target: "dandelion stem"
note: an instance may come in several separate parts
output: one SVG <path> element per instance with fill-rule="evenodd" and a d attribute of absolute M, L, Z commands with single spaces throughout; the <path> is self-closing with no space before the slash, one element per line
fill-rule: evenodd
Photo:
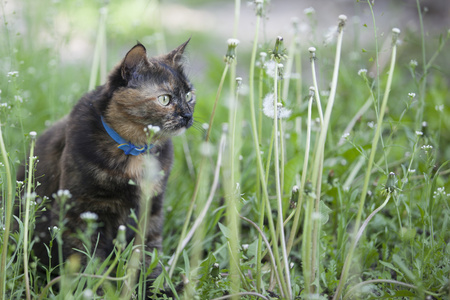
<path fill-rule="evenodd" d="M 273 243 L 275 258 L 279 261 L 278 245 L 274 226 L 272 217 L 271 216 L 271 208 L 268 195 L 267 186 L 265 180 L 265 173 L 263 167 L 258 137 L 256 118 L 254 103 L 254 70 L 256 57 L 256 53 L 258 40 L 258 35 L 260 20 L 260 16 L 258 16 L 256 25 L 255 34 L 251 56 L 250 68 L 249 73 L 249 92 L 250 110 L 251 116 L 252 132 L 254 144 L 254 148 L 256 153 L 257 167 L 261 175 L 260 179 L 263 195 L 264 202 L 266 203 L 265 207 L 268 217 L 269 229 L 274 243 Z M 281 288 L 280 290 L 283 297 L 290 294 L 287 290 L 287 288 L 285 280 L 281 280 Z M 278 271 L 281 273 L 281 266 L 277 264 Z M 262 258 L 258 256 L 258 261 Z"/>
<path fill-rule="evenodd" d="M 298 197 L 297 204 L 295 212 L 293 224 L 291 229 L 291 233 L 287 245 L 287 254 L 289 255 L 290 251 L 291 251 L 298 227 L 301 212 L 303 197 L 305 190 L 305 186 L 307 175 L 310 148 L 311 128 L 311 122 L 312 106 L 314 94 L 311 92 L 308 104 L 307 132 L 306 140 L 305 153 L 302 172 L 300 187 Z"/>
<path fill-rule="evenodd" d="M 358 211 L 355 222 L 355 230 L 354 235 L 355 239 L 356 239 L 360 225 L 363 210 L 368 188 L 371 172 L 379 139 L 380 137 L 382 125 L 383 120 L 391 87 L 394 70 L 395 69 L 396 51 L 397 47 L 396 42 L 394 42 L 392 48 L 391 60 L 385 92 L 383 98 L 381 107 L 377 122 L 377 126 L 374 138 L 373 138 L 370 156 L 368 161 L 367 166 L 363 188 L 361 194 Z M 351 247 L 346 257 L 339 284 L 336 293 L 333 298 L 334 300 L 339 299 L 341 295 L 345 284 L 347 279 L 351 261 L 355 247 Z"/>
<path fill-rule="evenodd" d="M 274 143 L 274 154 L 275 172 L 276 192 L 277 196 L 278 216 L 278 227 L 280 235 L 280 243 L 282 250 L 285 272 L 287 288 L 288 293 L 287 296 L 291 299 L 291 294 L 289 266 L 286 248 L 285 234 L 284 232 L 283 209 L 281 193 L 280 170 L 280 163 L 279 144 L 278 139 L 283 137 L 278 136 L 278 95 L 278 64 L 275 65 L 274 90 L 274 130 L 275 134 Z M 276 245 L 276 239 L 272 242 Z"/>
<path fill-rule="evenodd" d="M 344 28 L 346 19 L 346 16 L 342 15 L 339 18 L 338 34 L 336 52 L 330 93 L 319 137 L 318 148 L 314 163 L 312 179 L 312 185 L 315 192 L 315 212 L 317 216 L 319 213 L 319 209 L 321 193 L 321 180 L 323 172 L 323 167 L 324 153 L 326 138 L 332 111 L 336 94 L 341 52 Z M 311 267 L 311 280 L 310 284 L 315 280 L 317 271 L 318 274 L 318 267 L 316 271 L 316 262 L 319 257 L 318 253 L 319 249 L 317 246 L 320 233 L 319 226 L 320 228 L 320 219 L 316 217 L 314 220 L 314 224 L 312 238 Z M 318 95 L 318 90 L 316 90 L 316 95 Z M 321 265 L 317 262 L 317 266 Z M 311 286 L 307 288 L 313 288 Z"/>

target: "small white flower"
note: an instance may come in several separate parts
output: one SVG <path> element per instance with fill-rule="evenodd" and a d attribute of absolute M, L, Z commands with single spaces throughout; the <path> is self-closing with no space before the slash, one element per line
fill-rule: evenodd
<path fill-rule="evenodd" d="M 120 225 L 118 228 L 119 231 L 125 231 L 126 229 L 127 228 L 123 225 Z"/>
<path fill-rule="evenodd" d="M 411 92 L 412 93 L 408 93 L 408 96 L 412 98 L 413 98 L 417 95 L 416 94 Z"/>
<path fill-rule="evenodd" d="M 411 60 L 410 62 L 410 66 L 413 67 L 414 67 L 418 66 L 418 62 L 415 60 Z"/>
<path fill-rule="evenodd" d="M 364 76 L 363 75 L 365 76 L 367 73 L 367 69 L 363 69 L 365 68 L 361 69 L 358 71 L 358 75 L 360 76 Z"/>
<path fill-rule="evenodd" d="M 293 269 L 295 265 L 292 261 L 290 264 L 290 269 Z"/>
<path fill-rule="evenodd" d="M 204 123 L 203 122 L 202 127 L 204 130 L 208 130 L 209 126 L 209 124 L 208 123 Z"/>
<path fill-rule="evenodd" d="M 14 97 L 15 101 L 17 101 L 21 103 L 23 103 L 23 98 L 19 95 L 15 95 Z"/>
<path fill-rule="evenodd" d="M 421 136 L 423 135 L 423 132 L 421 131 L 415 131 L 416 135 Z"/>
<path fill-rule="evenodd" d="M 80 216 L 81 219 L 87 221 L 94 221 L 98 219 L 98 215 L 95 213 L 88 211 L 87 212 L 81 213 Z"/>
<path fill-rule="evenodd" d="M 19 72 L 17 71 L 12 71 L 7 73 L 7 77 L 17 77 L 19 76 Z"/>
<path fill-rule="evenodd" d="M 368 127 L 373 128 L 374 128 L 375 124 L 373 121 L 371 121 L 367 123 Z"/>
<path fill-rule="evenodd" d="M 150 125 L 147 126 L 147 129 L 149 132 L 156 133 L 160 131 L 160 127 L 159 126 L 155 126 L 150 124 Z"/>
<path fill-rule="evenodd" d="M 72 195 L 70 194 L 69 190 L 58 190 L 57 192 L 57 196 L 60 197 L 64 197 L 71 198 Z"/>
<path fill-rule="evenodd" d="M 408 169 L 408 172 L 410 173 L 414 173 L 417 171 L 414 169 Z"/>
<path fill-rule="evenodd" d="M 342 137 L 344 139 L 345 139 L 350 136 L 350 133 L 347 132 L 343 134 Z"/>
<path fill-rule="evenodd" d="M 309 7 L 305 9 L 303 10 L 305 11 L 303 11 L 305 15 L 311 15 L 315 13 L 315 9 L 313 7 Z"/>
<path fill-rule="evenodd" d="M 35 139 L 37 134 L 35 131 L 31 131 L 29 134 L 31 138 L 31 139 Z"/>
<path fill-rule="evenodd" d="M 441 105 L 437 105 L 435 106 L 435 110 L 441 112 L 444 110 L 444 106 L 442 103 Z"/>
<path fill-rule="evenodd" d="M 433 149 L 433 146 L 431 145 L 424 145 L 420 148 L 426 151 L 427 150 Z"/>

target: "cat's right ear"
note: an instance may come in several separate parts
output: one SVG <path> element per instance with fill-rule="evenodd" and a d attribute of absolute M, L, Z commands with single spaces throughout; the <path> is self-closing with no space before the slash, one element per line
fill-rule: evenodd
<path fill-rule="evenodd" d="M 146 53 L 146 49 L 143 45 L 139 43 L 133 47 L 126 55 L 123 61 L 121 68 L 121 72 L 122 78 L 128 82 L 132 79 L 134 74 L 139 70 L 139 68 L 148 63 L 147 55 Z"/>

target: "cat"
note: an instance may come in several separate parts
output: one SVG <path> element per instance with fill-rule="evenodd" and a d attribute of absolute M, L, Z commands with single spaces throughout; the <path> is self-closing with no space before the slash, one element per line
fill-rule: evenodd
<path fill-rule="evenodd" d="M 36 194 L 41 198 L 48 197 L 49 207 L 37 217 L 35 235 L 38 240 L 33 247 L 34 254 L 45 267 L 50 263 L 46 247 L 49 243 L 51 228 L 59 225 L 60 203 L 51 196 L 62 190 L 68 190 L 72 196 L 68 201 L 69 207 L 64 216 L 63 248 L 63 260 L 77 252 L 73 249 L 84 249 L 81 241 L 75 234 L 86 230 L 86 222 L 82 217 L 82 213 L 91 212 L 97 219 L 98 228 L 92 242 L 97 244 L 96 256 L 105 259 L 114 248 L 113 241 L 116 237 L 120 225 L 126 225 L 127 243 L 135 237 L 134 231 L 129 227 L 136 227 L 136 223 L 130 216 L 131 209 L 139 216 L 142 191 L 139 185 L 143 177 L 145 156 L 153 156 L 159 163 L 160 169 L 154 171 L 163 174 L 155 185 L 157 194 L 151 198 L 151 213 L 145 241 L 146 251 L 162 250 L 163 203 L 164 195 L 173 160 L 173 148 L 171 137 L 181 134 L 193 124 L 193 114 L 196 101 L 195 91 L 184 71 L 182 58 L 189 40 L 167 54 L 151 58 L 147 57 L 146 48 L 138 42 L 109 74 L 107 82 L 82 97 L 69 114 L 49 128 L 37 139 L 35 151 L 38 161 L 35 172 L 35 177 L 39 184 L 36 188 Z M 56 267 L 58 255 L 57 247 L 53 244 L 51 265 Z M 159 129 L 148 144 L 148 125 Z M 18 171 L 17 179 L 22 182 L 25 178 L 25 167 Z M 159 266 L 148 278 L 155 278 L 161 271 Z"/>

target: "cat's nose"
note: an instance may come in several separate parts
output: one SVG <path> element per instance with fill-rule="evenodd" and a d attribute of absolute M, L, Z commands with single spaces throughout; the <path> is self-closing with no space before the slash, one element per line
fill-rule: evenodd
<path fill-rule="evenodd" d="M 184 113 L 181 115 L 184 119 L 184 120 L 188 122 L 189 121 L 192 119 L 193 114 L 189 112 L 190 113 Z"/>

